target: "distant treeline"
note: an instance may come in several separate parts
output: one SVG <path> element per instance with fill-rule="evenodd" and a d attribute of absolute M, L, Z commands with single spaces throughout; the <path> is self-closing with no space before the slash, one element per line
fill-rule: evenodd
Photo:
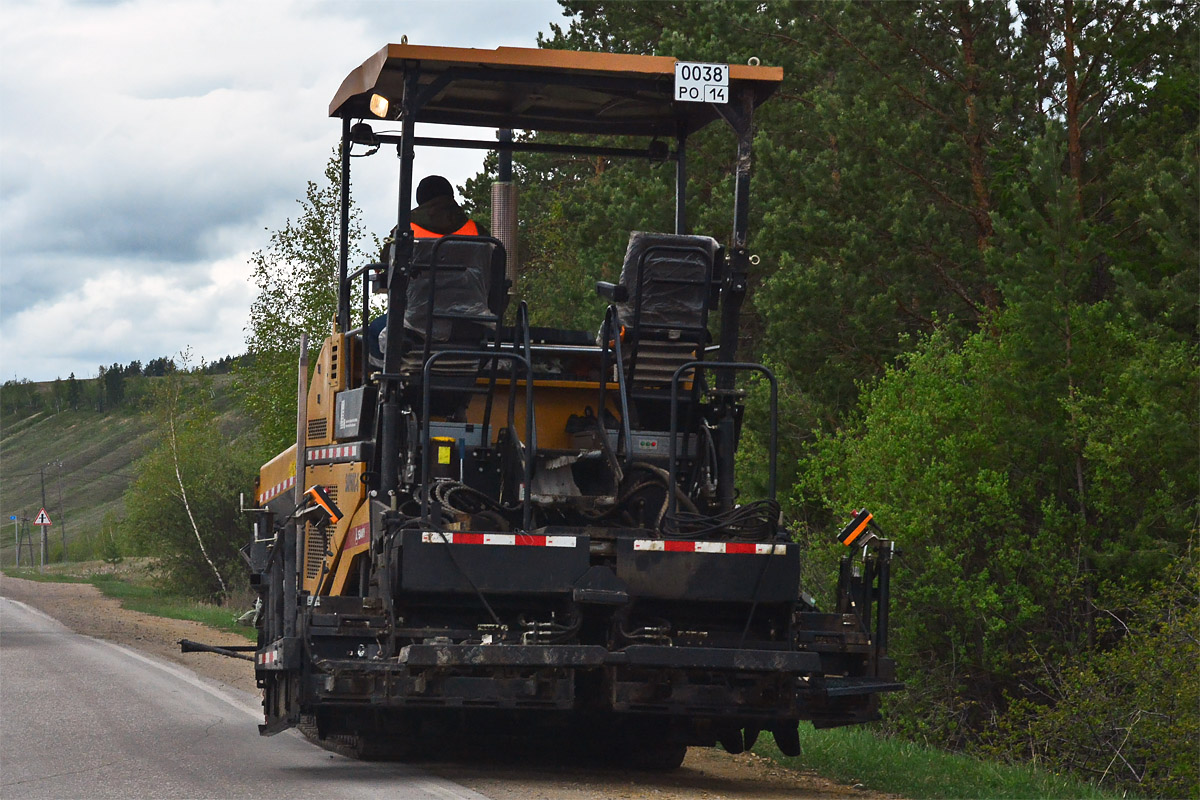
<path fill-rule="evenodd" d="M 124 405 L 139 405 L 148 390 L 136 379 L 160 377 L 182 370 L 191 374 L 217 375 L 229 373 L 244 360 L 245 356 L 227 356 L 211 362 L 205 362 L 193 368 L 180 367 L 172 357 L 163 356 L 149 360 L 144 365 L 140 360 L 99 366 L 95 377 L 77 378 L 73 372 L 65 379 L 59 377 L 47 382 L 32 382 L 27 379 L 11 379 L 0 385 L 0 415 L 19 418 L 42 412 L 56 413 L 65 410 L 89 409 L 103 411 L 117 408 Z"/>

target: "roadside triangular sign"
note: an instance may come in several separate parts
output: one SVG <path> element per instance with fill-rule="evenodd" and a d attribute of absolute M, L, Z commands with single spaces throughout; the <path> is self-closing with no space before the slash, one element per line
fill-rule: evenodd
<path fill-rule="evenodd" d="M 34 525 L 44 526 L 48 526 L 52 525 L 51 521 L 45 509 L 43 507 L 34 521 Z"/>

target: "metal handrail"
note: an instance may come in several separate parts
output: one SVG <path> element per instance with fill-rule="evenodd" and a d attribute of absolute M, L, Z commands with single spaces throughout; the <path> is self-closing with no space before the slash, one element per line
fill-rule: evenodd
<path fill-rule="evenodd" d="M 431 451 L 430 442 L 431 428 L 430 415 L 432 364 L 440 358 L 450 356 L 480 356 L 481 350 L 443 350 L 432 354 L 426 361 L 423 368 L 423 398 L 420 429 L 422 454 L 422 520 L 428 522 L 430 498 L 429 479 Z M 528 359 L 518 354 L 496 352 L 487 357 L 498 359 L 508 359 L 525 366 L 526 379 L 526 436 L 536 436 L 534 412 L 532 370 Z M 530 526 L 532 509 L 530 504 L 534 453 L 530 452 L 525 461 L 523 478 L 525 490 L 522 499 L 522 530 L 528 530 Z M 515 394 L 516 382 L 516 369 L 511 372 L 510 395 Z M 512 429 L 514 413 L 510 404 L 508 427 Z"/>
<path fill-rule="evenodd" d="M 676 510 L 677 450 L 678 423 L 677 414 L 679 380 L 682 374 L 689 369 L 708 370 L 753 371 L 765 375 L 770 383 L 769 473 L 768 482 L 768 496 L 771 501 L 776 501 L 776 470 L 778 427 L 778 382 L 772 371 L 764 365 L 750 362 L 692 361 L 682 365 L 674 372 L 671 383 L 671 412 L 670 419 L 668 509 L 663 519 L 674 519 Z"/>
<path fill-rule="evenodd" d="M 615 304 L 610 304 L 607 309 L 601 331 L 602 347 L 599 408 L 597 414 L 601 435 L 606 438 L 607 434 L 603 422 L 606 402 L 608 363 L 608 344 L 611 338 L 614 343 L 617 368 L 617 381 L 621 412 L 621 426 L 616 450 L 621 453 L 622 437 L 625 445 L 625 467 L 630 467 L 632 463 L 631 438 L 631 425 L 629 417 L 628 389 L 625 378 L 622 350 L 620 316 Z"/>

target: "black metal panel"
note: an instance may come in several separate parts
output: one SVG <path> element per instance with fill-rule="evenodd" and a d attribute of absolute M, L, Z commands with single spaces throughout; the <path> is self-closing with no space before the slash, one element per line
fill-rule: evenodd
<path fill-rule="evenodd" d="M 471 593 L 526 594 L 570 593 L 576 583 L 589 567 L 589 538 L 577 536 L 575 547 L 516 545 L 462 544 L 422 540 L 422 531 L 405 531 L 403 535 L 400 589 L 405 592 Z M 448 531 L 446 537 L 460 535 Z"/>
<path fill-rule="evenodd" d="M 792 721 L 805 715 L 787 677 L 763 673 L 750 680 L 733 682 L 649 681 L 639 675 L 618 675 L 611 685 L 611 708 L 617 712 L 720 719 L 741 727 L 753 720 L 765 725 L 783 720 Z"/>
<path fill-rule="evenodd" d="M 608 650 L 600 646 L 556 645 L 474 645 L 422 644 L 402 647 L 398 661 L 411 667 L 441 667 L 445 668 L 465 666 L 574 667 L 597 667 L 603 665 Z"/>
<path fill-rule="evenodd" d="M 362 386 L 355 389 L 339 392 L 336 396 L 335 405 L 334 438 L 339 441 L 367 438 L 374 430 L 374 417 L 377 395 L 375 386 Z"/>
<path fill-rule="evenodd" d="M 825 695 L 830 698 L 866 695 L 887 692 L 901 691 L 905 688 L 903 683 L 872 678 L 862 678 L 847 677 L 843 678 L 828 678 L 824 680 Z"/>
<path fill-rule="evenodd" d="M 258 650 L 255 655 L 255 666 L 257 671 L 269 670 L 273 671 L 295 669 L 301 665 L 301 657 L 303 652 L 302 641 L 299 637 L 285 637 L 276 640 L 270 644 Z"/>
<path fill-rule="evenodd" d="M 632 645 L 623 650 L 624 662 L 631 666 L 660 666 L 685 669 L 723 670 L 753 672 L 793 673 L 819 672 L 821 668 L 821 659 L 818 653 L 789 651 L 751 650 L 700 647 L 672 647 L 649 645 Z"/>
<path fill-rule="evenodd" d="M 653 598 L 701 601 L 753 603 L 782 603 L 795 601 L 799 591 L 799 546 L 794 544 L 778 544 L 773 547 L 786 547 L 786 553 L 765 555 L 730 553 L 671 552 L 635 550 L 635 539 L 622 539 L 617 542 L 617 576 L 628 585 L 631 598 Z M 667 547 L 677 544 L 667 539 Z"/>

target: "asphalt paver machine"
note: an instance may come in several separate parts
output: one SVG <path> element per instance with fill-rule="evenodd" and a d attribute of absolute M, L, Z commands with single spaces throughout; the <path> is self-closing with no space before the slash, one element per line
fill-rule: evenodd
<path fill-rule="evenodd" d="M 472 736 L 569 736 L 643 767 L 675 768 L 689 745 L 721 746 L 738 753 L 769 730 L 784 753 L 797 753 L 800 720 L 825 728 L 876 719 L 880 693 L 898 688 L 886 650 L 890 546 L 863 511 L 842 534 L 852 553 L 844 561 L 834 606 L 821 611 L 799 585 L 804 550 L 781 524 L 775 489 L 777 431 L 775 378 L 767 367 L 738 359 L 739 315 L 752 265 L 748 230 L 754 113 L 783 80 L 780 67 L 680 63 L 673 58 L 512 48 L 481 50 L 391 44 L 348 74 L 328 109 L 341 123 L 341 247 L 336 318 L 312 365 L 302 355 L 297 443 L 263 466 L 257 487 L 251 580 L 261 599 L 255 669 L 264 697 L 264 735 L 300 725 L 313 736 L 366 754 L 387 754 L 455 730 Z M 415 154 L 427 147 L 480 148 L 507 154 L 534 151 L 674 162 L 674 231 L 614 231 L 629 242 L 618 282 L 597 284 L 608 310 L 574 330 L 532 327 L 524 303 L 510 308 L 509 259 L 501 238 L 470 236 L 415 237 L 410 225 Z M 363 266 L 348 263 L 348 203 L 352 157 L 380 150 L 398 153 L 398 213 L 384 260 Z M 728 242 L 687 232 L 687 147 L 689 136 L 712 123 L 732 132 L 733 222 Z M 748 374 L 770 386 L 767 496 L 751 501 L 740 498 L 734 470 Z M 497 140 L 418 136 L 418 122 L 497 130 Z M 511 130 L 577 136 L 511 136 Z"/>

